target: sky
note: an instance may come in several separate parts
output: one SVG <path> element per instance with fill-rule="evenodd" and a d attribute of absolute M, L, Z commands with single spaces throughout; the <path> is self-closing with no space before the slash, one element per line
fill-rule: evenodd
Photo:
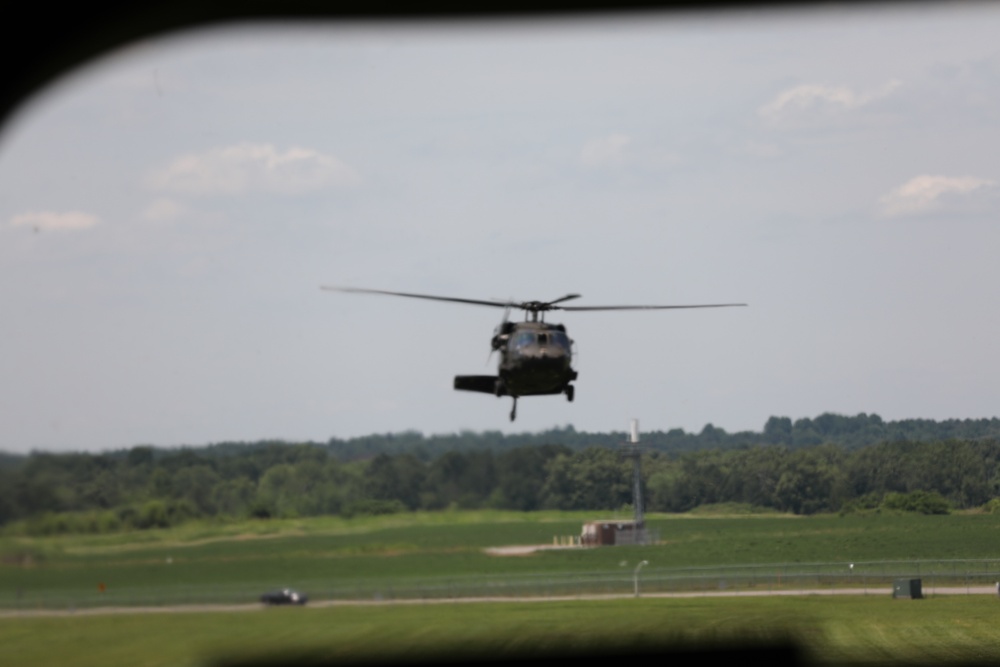
<path fill-rule="evenodd" d="M 232 26 L 178 33 L 130 45 L 71 72 L 26 103 L 0 133 L 0 451 L 116 450 L 140 444 L 171 446 L 258 439 L 317 440 L 413 430 L 430 435 L 472 431 L 531 432 L 570 425 L 581 431 L 624 431 L 635 417 L 643 430 L 760 430 L 770 416 L 877 413 L 885 419 L 994 417 L 1000 400 L 997 297 L 1000 239 L 1000 6 L 953 4 L 931 7 L 897 5 L 866 8 L 433 23 L 312 23 Z M 524 397 L 511 424 L 509 399 L 452 390 L 453 375 L 495 373 L 489 342 L 503 311 L 479 306 L 322 291 L 323 284 L 481 299 L 547 300 L 579 292 L 575 305 L 747 303 L 749 307 L 705 310 L 551 313 L 575 341 L 576 397 Z"/>

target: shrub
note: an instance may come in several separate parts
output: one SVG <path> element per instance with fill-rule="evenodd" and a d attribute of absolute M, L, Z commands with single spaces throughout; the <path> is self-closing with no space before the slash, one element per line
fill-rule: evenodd
<path fill-rule="evenodd" d="M 140 510 L 136 519 L 135 526 L 140 529 L 160 528 L 169 526 L 166 504 L 159 500 L 152 500 L 145 503 Z"/>
<path fill-rule="evenodd" d="M 884 509 L 908 512 L 915 512 L 927 515 L 936 514 L 946 514 L 950 512 L 951 506 L 947 499 L 936 492 L 918 491 L 907 493 L 887 493 L 882 503 Z"/>
<path fill-rule="evenodd" d="M 342 512 L 342 516 L 349 518 L 355 516 L 361 516 L 380 515 L 400 513 L 407 511 L 406 507 L 400 500 L 387 500 L 361 499 L 348 504 Z"/>
<path fill-rule="evenodd" d="M 993 498 L 982 506 L 982 509 L 985 513 L 994 514 L 1000 513 L 1000 498 Z"/>

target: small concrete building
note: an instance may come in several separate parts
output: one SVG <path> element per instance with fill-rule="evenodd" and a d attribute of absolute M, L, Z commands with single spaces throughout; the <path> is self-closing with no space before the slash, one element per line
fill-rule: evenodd
<path fill-rule="evenodd" d="M 637 540 L 638 533 L 644 533 L 644 527 L 635 521 L 592 521 L 583 525 L 580 542 L 584 546 L 607 546 L 642 543 L 642 540 Z"/>

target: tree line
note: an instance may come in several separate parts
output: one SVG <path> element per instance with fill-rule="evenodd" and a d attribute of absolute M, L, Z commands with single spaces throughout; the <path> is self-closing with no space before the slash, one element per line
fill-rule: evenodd
<path fill-rule="evenodd" d="M 813 418 L 769 417 L 761 431 L 740 431 L 731 433 L 710 423 L 697 432 L 688 432 L 680 428 L 642 433 L 643 446 L 649 450 L 672 454 L 705 450 L 745 448 L 756 445 L 783 445 L 790 448 L 810 447 L 821 444 L 836 444 L 851 450 L 887 441 L 927 442 L 932 441 L 1000 439 L 1000 418 L 934 420 L 925 419 L 883 420 L 879 415 L 862 413 L 854 416 L 825 413 Z M 190 450 L 205 458 L 243 457 L 249 449 L 266 450 L 276 445 L 297 444 L 323 449 L 341 461 L 368 459 L 383 453 L 391 455 L 408 453 L 425 462 L 449 452 L 491 450 L 495 453 L 527 446 L 560 445 L 576 451 L 591 447 L 616 447 L 628 437 L 624 431 L 588 433 L 566 426 L 533 433 L 506 434 L 496 431 L 425 435 L 417 431 L 368 435 L 347 439 L 331 438 L 323 443 L 313 441 L 290 443 L 279 440 L 262 440 L 254 442 L 226 441 L 208 445 L 153 449 L 153 458 L 171 457 L 179 450 Z M 22 455 L 0 450 L 0 471 L 20 468 L 36 454 Z M 131 450 L 120 450 L 107 453 L 113 458 L 127 457 Z"/>
<path fill-rule="evenodd" d="M 697 432 L 688 432 L 681 428 L 642 433 L 643 445 L 650 450 L 676 454 L 707 449 L 729 449 L 760 445 L 784 445 L 791 448 L 808 447 L 820 444 L 835 444 L 854 449 L 886 441 L 924 441 L 1000 439 L 1000 418 L 934 420 L 925 419 L 883 420 L 879 415 L 862 413 L 854 416 L 825 413 L 813 418 L 769 417 L 761 431 L 740 431 L 731 433 L 710 423 Z M 377 434 L 348 439 L 332 438 L 325 443 L 308 443 L 326 447 L 331 454 L 342 460 L 369 458 L 381 453 L 392 454 L 411 453 L 425 461 L 451 451 L 477 451 L 487 449 L 497 452 L 526 446 L 559 445 L 575 450 L 596 446 L 615 447 L 628 438 L 625 431 L 598 433 L 581 432 L 567 426 L 534 433 L 504 434 L 498 431 L 474 432 L 466 431 L 455 434 L 426 435 L 413 431 L 391 434 Z M 241 450 L 248 443 L 220 443 L 209 447 L 220 454 Z"/>
<path fill-rule="evenodd" d="M 0 522 L 10 531 L 37 534 L 68 532 L 103 532 L 171 526 L 196 517 L 253 518 L 370 514 L 453 508 L 491 508 L 527 511 L 541 509 L 609 511 L 626 508 L 631 502 L 631 463 L 612 447 L 590 446 L 575 450 L 563 444 L 521 446 L 503 450 L 449 451 L 434 457 L 381 453 L 366 459 L 342 460 L 318 444 L 272 444 L 231 449 L 223 457 L 208 449 L 158 450 L 149 446 L 105 454 L 33 454 L 17 466 L 0 468 Z M 836 444 L 796 447 L 782 444 L 710 449 L 676 454 L 647 449 L 641 456 L 645 504 L 648 511 L 683 512 L 708 504 L 735 503 L 797 514 L 889 510 L 940 512 L 952 508 L 996 507 L 1000 493 L 1000 439 L 917 442 L 892 440 L 856 449 Z"/>

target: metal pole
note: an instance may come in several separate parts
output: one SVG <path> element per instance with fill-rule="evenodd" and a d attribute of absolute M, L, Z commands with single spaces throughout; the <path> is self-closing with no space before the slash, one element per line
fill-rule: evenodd
<path fill-rule="evenodd" d="M 639 598 L 639 572 L 643 566 L 648 564 L 648 561 L 642 560 L 636 567 L 634 571 L 634 597 Z"/>
<path fill-rule="evenodd" d="M 636 531 L 644 529 L 643 507 L 641 491 L 641 475 L 640 456 L 637 450 L 633 456 L 633 492 L 634 504 L 635 526 Z"/>
<path fill-rule="evenodd" d="M 634 518 L 635 524 L 633 534 L 635 544 L 646 543 L 645 539 L 639 540 L 640 533 L 644 536 L 644 527 L 643 506 L 641 492 L 641 457 L 640 452 L 638 419 L 632 419 L 628 439 L 622 445 L 621 453 L 627 458 L 631 458 L 633 463 L 632 476 L 632 483 Z"/>

